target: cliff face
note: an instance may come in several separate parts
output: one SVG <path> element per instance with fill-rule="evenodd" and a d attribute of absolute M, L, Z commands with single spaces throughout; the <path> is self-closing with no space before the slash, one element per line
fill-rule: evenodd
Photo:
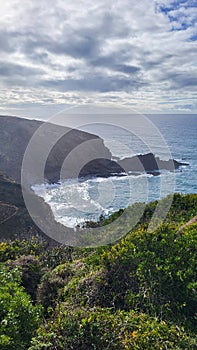
<path fill-rule="evenodd" d="M 67 177 L 76 177 L 76 171 L 80 172 L 80 168 L 90 160 L 100 158 L 111 159 L 111 152 L 105 147 L 102 139 L 95 135 L 77 130 L 73 130 L 60 126 L 49 123 L 43 123 L 39 121 L 19 118 L 15 117 L 1 116 L 0 119 L 0 171 L 5 173 L 19 183 L 21 182 L 21 168 L 24 154 L 31 138 L 36 133 L 36 139 L 34 143 L 34 150 L 32 158 L 32 167 L 26 175 L 30 180 L 30 184 L 34 184 L 39 180 L 38 171 L 43 159 L 43 155 L 45 151 L 48 155 L 46 159 L 44 173 L 46 181 L 53 182 L 58 181 L 60 177 L 60 171 L 63 167 L 63 171 L 62 176 Z M 64 161 L 68 156 L 68 160 L 65 168 L 63 165 Z M 87 174 L 91 170 L 87 167 Z"/>

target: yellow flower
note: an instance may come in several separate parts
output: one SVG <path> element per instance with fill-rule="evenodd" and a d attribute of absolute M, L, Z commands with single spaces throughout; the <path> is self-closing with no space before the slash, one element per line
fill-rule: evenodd
<path fill-rule="evenodd" d="M 137 337 L 137 331 L 133 331 L 131 334 L 132 337 L 135 338 Z"/>

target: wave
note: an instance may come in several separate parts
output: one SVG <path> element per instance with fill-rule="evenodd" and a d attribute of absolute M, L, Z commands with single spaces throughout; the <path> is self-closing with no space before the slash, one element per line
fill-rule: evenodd
<path fill-rule="evenodd" d="M 175 175 L 164 170 L 159 176 L 155 176 L 152 174 L 143 173 L 139 174 L 131 174 L 124 176 L 112 176 L 107 178 L 99 177 L 90 178 L 83 181 L 75 179 L 71 179 L 65 180 L 56 184 L 35 184 L 32 188 L 35 194 L 43 198 L 45 202 L 49 204 L 53 212 L 56 221 L 68 227 L 73 228 L 78 225 L 82 225 L 87 221 L 97 221 L 102 214 L 106 217 L 121 208 L 123 209 L 128 206 L 136 202 L 147 202 L 151 200 L 159 199 L 162 194 L 160 192 L 160 182 L 162 177 L 168 176 L 165 180 Z M 169 183 L 167 187 L 171 188 Z"/>

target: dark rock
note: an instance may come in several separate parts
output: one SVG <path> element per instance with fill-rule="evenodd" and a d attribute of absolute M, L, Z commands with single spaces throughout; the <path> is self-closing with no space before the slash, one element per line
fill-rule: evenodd
<path fill-rule="evenodd" d="M 36 141 L 33 145 L 32 157 L 29 171 L 26 171 L 26 177 L 30 184 L 40 183 L 40 178 L 39 169 L 43 166 L 43 160 L 45 165 L 44 174 L 45 179 L 49 182 L 57 182 L 60 178 L 60 171 L 62 171 L 62 177 L 67 178 L 77 177 L 81 169 L 89 160 L 101 158 L 111 159 L 111 152 L 105 147 L 102 139 L 95 135 L 85 132 L 49 123 L 42 123 L 41 121 L 5 116 L 0 116 L 0 171 L 4 172 L 19 183 L 21 182 L 21 169 L 24 155 L 28 145 L 32 137 L 36 133 Z M 87 166 L 87 176 L 90 170 Z M 65 158 L 67 161 L 64 167 Z"/>
<path fill-rule="evenodd" d="M 153 153 L 149 153 L 147 154 L 141 155 L 137 155 L 129 158 L 125 158 L 117 162 L 120 166 L 127 174 L 129 173 L 133 173 L 137 172 L 140 173 L 144 172 L 149 173 L 154 175 L 158 175 L 162 169 L 163 170 L 173 171 L 184 165 L 189 165 L 186 163 L 182 163 L 177 161 L 173 159 L 170 159 L 166 161 L 162 160 L 158 157 L 156 157 Z"/>
<path fill-rule="evenodd" d="M 160 175 L 160 171 L 164 170 L 173 171 L 184 165 L 189 165 L 186 163 L 182 163 L 172 159 L 166 161 L 162 160 L 158 157 L 151 153 L 141 155 L 137 155 L 132 157 L 128 157 L 117 161 L 106 159 L 96 159 L 86 164 L 84 168 L 80 171 L 80 176 L 92 176 L 109 177 L 118 175 L 119 176 L 124 176 L 128 174 L 138 175 L 144 172 L 156 176 Z"/>
<path fill-rule="evenodd" d="M 109 159 L 95 159 L 85 165 L 80 172 L 79 176 L 82 177 L 90 177 L 94 176 L 99 177 L 109 177 L 117 175 L 123 174 L 124 170 L 117 162 Z"/>

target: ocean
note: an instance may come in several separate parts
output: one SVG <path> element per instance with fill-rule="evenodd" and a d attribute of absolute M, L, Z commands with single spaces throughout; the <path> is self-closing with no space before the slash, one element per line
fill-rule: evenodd
<path fill-rule="evenodd" d="M 123 158 L 137 154 L 142 154 L 152 152 L 163 159 L 169 159 L 169 155 L 174 159 L 190 164 L 187 166 L 183 166 L 174 173 L 162 171 L 160 175 L 156 176 L 144 173 L 136 175 L 122 176 L 116 176 L 108 178 L 94 178 L 82 181 L 72 179 L 63 181 L 59 184 L 50 185 L 42 184 L 37 184 L 33 186 L 35 193 L 44 198 L 51 208 L 57 221 L 68 227 L 72 227 L 83 224 L 85 221 L 98 220 L 101 215 L 107 216 L 121 208 L 125 208 L 130 205 L 136 202 L 148 202 L 162 198 L 169 194 L 177 192 L 182 193 L 197 193 L 197 115 L 147 115 L 148 120 L 153 127 L 151 132 L 147 132 L 146 125 L 137 125 L 141 130 L 139 135 L 136 134 L 136 127 L 134 132 L 128 129 L 102 123 L 86 125 L 80 129 L 95 133 L 104 139 L 104 143 L 110 150 L 115 157 Z"/>

